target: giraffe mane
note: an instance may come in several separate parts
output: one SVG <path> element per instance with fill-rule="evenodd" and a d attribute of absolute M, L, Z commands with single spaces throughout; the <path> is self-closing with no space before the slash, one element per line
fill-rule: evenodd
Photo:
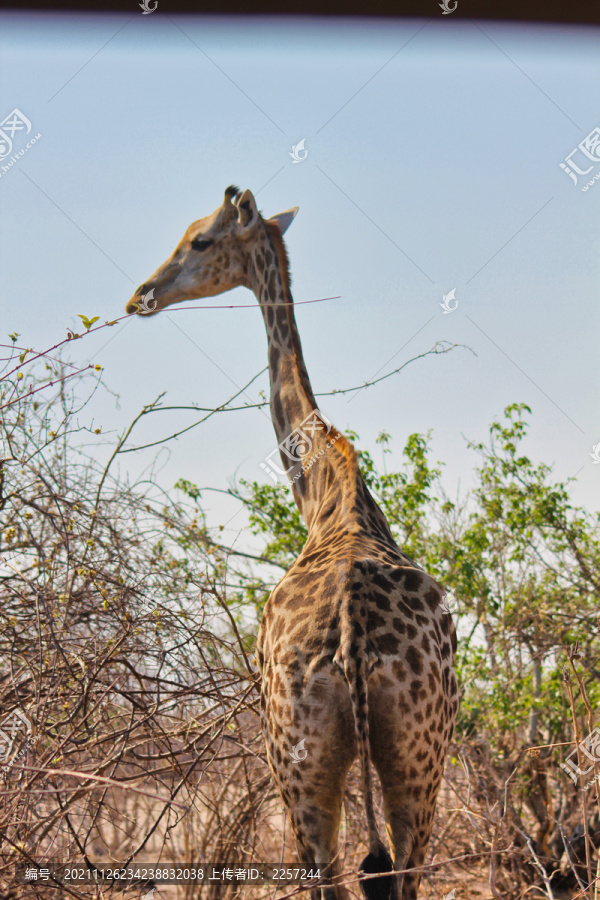
<path fill-rule="evenodd" d="M 276 222 L 271 222 L 267 220 L 263 220 L 268 233 L 273 243 L 277 256 L 282 278 L 285 296 L 287 301 L 292 302 L 291 293 L 291 279 L 288 254 L 280 229 Z"/>
<path fill-rule="evenodd" d="M 267 220 L 263 220 L 276 252 L 282 277 L 284 292 L 286 299 L 293 308 L 293 302 L 291 294 L 291 277 L 289 267 L 289 260 L 287 250 L 279 227 L 276 222 L 271 222 Z M 357 466 L 357 453 L 352 443 L 340 432 L 334 426 L 331 430 L 330 435 L 336 437 L 335 446 L 348 461 L 352 465 Z"/>

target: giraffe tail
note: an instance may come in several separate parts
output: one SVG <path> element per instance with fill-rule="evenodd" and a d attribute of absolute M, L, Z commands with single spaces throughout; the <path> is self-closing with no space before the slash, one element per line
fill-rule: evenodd
<path fill-rule="evenodd" d="M 362 778 L 362 784 L 368 830 L 369 852 L 361 864 L 360 871 L 366 874 L 384 873 L 393 871 L 393 864 L 389 853 L 380 838 L 375 815 L 371 769 L 368 711 L 368 681 L 366 640 L 357 637 L 364 630 L 354 615 L 350 615 L 341 628 L 340 654 L 342 658 L 345 677 L 348 685 L 353 710 L 356 739 L 358 744 Z M 392 889 L 392 876 L 383 875 L 379 878 L 371 878 L 360 881 L 366 900 L 389 900 Z"/>

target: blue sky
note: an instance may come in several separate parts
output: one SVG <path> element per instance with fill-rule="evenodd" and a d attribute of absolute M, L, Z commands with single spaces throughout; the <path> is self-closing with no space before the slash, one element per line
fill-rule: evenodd
<path fill-rule="evenodd" d="M 597 396 L 600 305 L 600 181 L 581 191 L 600 169 L 600 153 L 587 161 L 592 171 L 575 185 L 559 165 L 600 123 L 600 30 L 460 21 L 441 15 L 425 20 L 368 21 L 171 18 L 161 9 L 143 16 L 135 1 L 122 17 L 3 15 L 1 34 L 2 119 L 17 106 L 42 137 L 0 177 L 2 269 L 1 333 L 19 331 L 21 345 L 44 349 L 78 324 L 77 313 L 114 319 L 134 291 L 170 253 L 190 222 L 214 210 L 230 182 L 252 190 L 266 216 L 297 204 L 301 210 L 286 236 L 296 301 L 340 295 L 341 300 L 297 307 L 297 319 L 315 392 L 358 385 L 447 339 L 472 348 L 422 360 L 357 396 L 324 397 L 321 409 L 340 428 L 352 427 L 376 456 L 376 434 L 385 429 L 394 440 L 394 465 L 410 432 L 433 430 L 433 458 L 445 462 L 447 490 L 470 487 L 476 458 L 464 439 L 485 440 L 489 424 L 509 402 L 527 402 L 533 409 L 527 453 L 554 466 L 558 478 L 578 477 L 572 499 L 592 509 L 600 508 L 600 468 L 589 455 L 600 437 Z M 259 309 L 171 310 L 150 320 L 135 319 L 70 347 L 73 362 L 101 362 L 106 383 L 120 398 L 99 392 L 87 412 L 104 430 L 94 453 L 108 457 L 108 439 L 163 390 L 170 405 L 217 406 L 266 365 L 266 341 Z M 180 477 L 222 490 L 236 476 L 263 479 L 259 464 L 276 446 L 267 410 L 221 414 L 182 437 L 160 456 L 160 480 L 167 489 Z M 149 416 L 136 433 L 137 443 L 158 439 L 192 422 L 192 413 L 180 411 Z M 236 505 L 219 494 L 206 494 L 210 523 L 227 525 L 229 540 L 245 540 Z M 148 452 L 121 457 L 121 469 L 138 474 L 152 457 Z M 252 294 L 239 288 L 214 303 L 252 304 Z M 454 288 L 458 308 L 444 316 L 441 298 Z M 309 155 L 294 165 L 289 152 L 303 138 Z M 265 374 L 248 389 L 249 400 L 268 388 Z"/>

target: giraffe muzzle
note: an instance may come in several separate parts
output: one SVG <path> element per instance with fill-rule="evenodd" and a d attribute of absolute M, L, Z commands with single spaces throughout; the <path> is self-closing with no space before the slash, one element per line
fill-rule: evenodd
<path fill-rule="evenodd" d="M 139 286 L 131 298 L 126 304 L 125 311 L 130 314 L 135 313 L 139 315 L 151 315 L 158 312 L 158 302 L 154 295 L 156 289 L 145 283 Z"/>

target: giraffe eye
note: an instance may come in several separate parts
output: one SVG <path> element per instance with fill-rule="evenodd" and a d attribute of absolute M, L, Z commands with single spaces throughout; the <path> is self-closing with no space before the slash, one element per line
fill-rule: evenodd
<path fill-rule="evenodd" d="M 204 251 L 213 244 L 213 240 L 206 240 L 199 238 L 195 238 L 191 243 L 192 249 L 198 251 Z"/>

